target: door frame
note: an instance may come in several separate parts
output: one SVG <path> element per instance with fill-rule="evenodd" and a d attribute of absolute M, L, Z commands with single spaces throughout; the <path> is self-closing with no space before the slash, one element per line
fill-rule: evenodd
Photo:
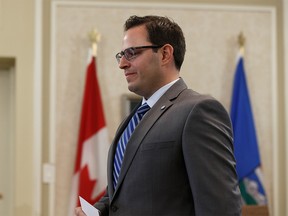
<path fill-rule="evenodd" d="M 11 141 L 7 144 L 10 145 L 9 158 L 8 165 L 8 169 L 12 172 L 9 172 L 9 178 L 11 181 L 9 185 L 9 193 L 10 191 L 8 203 L 9 212 L 11 216 L 14 215 L 14 207 L 13 205 L 14 201 L 14 197 L 15 171 L 14 167 L 15 155 L 14 156 L 15 148 L 15 97 L 16 99 L 15 90 L 15 59 L 11 58 L 5 58 L 5 57 L 0 59 L 0 69 L 8 73 L 9 75 L 9 86 L 10 90 L 9 94 L 10 102 L 9 100 L 10 106 L 9 126 L 8 131 L 9 129 L 9 141 Z M 6 197 L 4 193 L 4 199 L 7 199 L 7 195 Z"/>

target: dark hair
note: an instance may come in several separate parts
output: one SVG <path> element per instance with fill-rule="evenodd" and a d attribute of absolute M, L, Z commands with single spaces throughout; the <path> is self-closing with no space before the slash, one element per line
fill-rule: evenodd
<path fill-rule="evenodd" d="M 124 25 L 124 32 L 136 26 L 145 25 L 148 33 L 148 39 L 152 44 L 157 45 L 162 45 L 169 44 L 175 49 L 173 54 L 176 68 L 180 71 L 183 62 L 186 49 L 185 38 L 183 34 L 182 30 L 179 25 L 167 17 L 157 16 L 145 16 L 141 17 L 134 15 L 135 16 L 130 16 L 127 20 Z"/>

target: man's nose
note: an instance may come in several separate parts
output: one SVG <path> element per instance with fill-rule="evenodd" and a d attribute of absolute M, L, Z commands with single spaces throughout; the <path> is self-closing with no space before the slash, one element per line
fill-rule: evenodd
<path fill-rule="evenodd" d="M 130 63 L 125 57 L 126 56 L 122 56 L 119 61 L 119 67 L 120 69 L 124 69 L 128 67 L 129 67 Z"/>

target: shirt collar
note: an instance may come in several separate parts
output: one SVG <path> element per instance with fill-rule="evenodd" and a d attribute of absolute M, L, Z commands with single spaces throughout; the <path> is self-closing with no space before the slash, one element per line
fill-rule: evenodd
<path fill-rule="evenodd" d="M 145 102 L 146 103 L 150 106 L 151 109 L 154 105 L 160 98 L 173 84 L 179 80 L 179 78 L 165 85 L 159 89 L 149 98 L 146 100 L 143 96 L 142 102 L 142 106 Z"/>

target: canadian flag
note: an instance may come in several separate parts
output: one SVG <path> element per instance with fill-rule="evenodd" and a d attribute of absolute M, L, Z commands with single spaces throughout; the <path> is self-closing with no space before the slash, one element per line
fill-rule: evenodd
<path fill-rule="evenodd" d="M 92 205 L 104 195 L 107 183 L 106 178 L 106 164 L 107 154 L 109 146 L 108 133 L 105 122 L 101 96 L 96 74 L 96 57 L 92 56 L 90 62 L 87 67 L 85 88 L 83 97 L 81 119 L 76 156 L 75 167 L 72 182 L 72 186 L 68 216 L 72 216 L 74 211 L 75 207 L 79 206 L 79 196 L 83 197 L 86 200 Z"/>

